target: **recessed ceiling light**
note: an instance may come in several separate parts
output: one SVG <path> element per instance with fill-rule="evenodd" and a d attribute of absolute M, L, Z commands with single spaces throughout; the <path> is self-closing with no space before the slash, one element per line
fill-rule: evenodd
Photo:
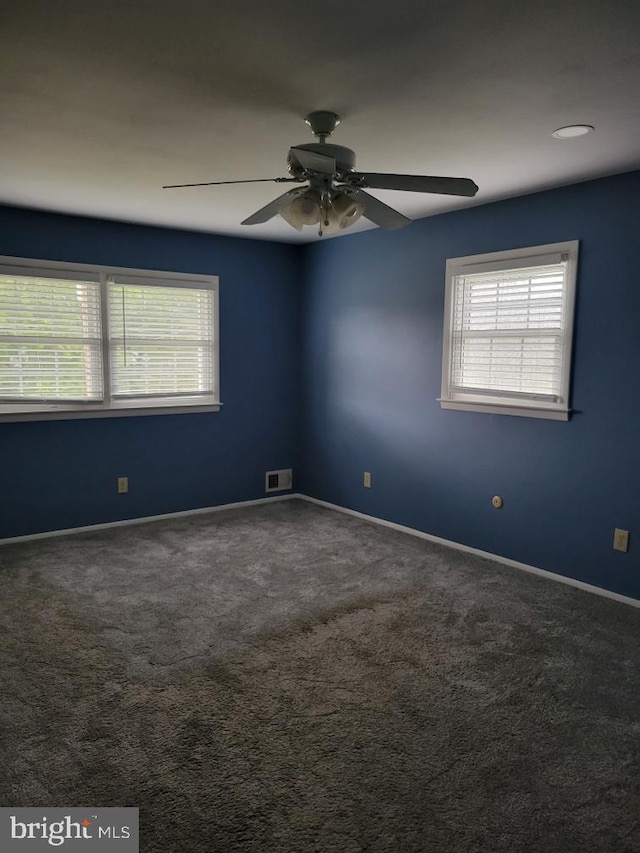
<path fill-rule="evenodd" d="M 594 130 L 593 126 L 585 125 L 572 125 L 559 128 L 552 133 L 555 138 L 564 139 L 573 138 L 585 135 Z"/>

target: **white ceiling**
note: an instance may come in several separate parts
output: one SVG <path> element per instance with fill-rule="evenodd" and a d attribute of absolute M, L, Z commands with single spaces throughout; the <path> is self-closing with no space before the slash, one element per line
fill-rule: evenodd
<path fill-rule="evenodd" d="M 470 177 L 481 187 L 475 200 L 384 191 L 373 194 L 413 218 L 640 167 L 640 2 L 636 0 L 398 0 L 301 2 L 281 0 L 0 0 L 0 202 L 22 206 L 250 237 L 293 241 L 317 239 L 313 227 L 299 234 L 278 217 L 262 226 L 241 226 L 240 221 L 288 188 L 270 183 L 162 191 L 162 184 L 285 176 L 288 146 L 314 140 L 301 118 L 314 108 L 338 111 L 344 120 L 330 141 L 356 149 L 360 170 Z M 577 140 L 559 141 L 550 135 L 557 127 L 577 122 L 595 125 L 595 132 Z M 373 226 L 363 220 L 351 231 Z"/>

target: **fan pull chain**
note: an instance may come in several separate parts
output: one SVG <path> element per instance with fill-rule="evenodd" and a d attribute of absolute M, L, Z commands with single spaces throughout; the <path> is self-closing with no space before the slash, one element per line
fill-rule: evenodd
<path fill-rule="evenodd" d="M 325 191 L 322 195 L 321 202 L 321 217 L 319 225 L 319 236 L 323 236 L 323 226 L 328 227 L 330 223 L 328 217 L 328 213 L 330 201 L 330 197 L 329 193 Z"/>

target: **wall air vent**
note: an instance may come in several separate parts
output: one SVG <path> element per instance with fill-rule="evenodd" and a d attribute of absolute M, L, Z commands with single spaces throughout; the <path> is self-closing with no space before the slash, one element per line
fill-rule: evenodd
<path fill-rule="evenodd" d="M 271 492 L 287 490 L 292 489 L 292 469 L 283 469 L 281 470 L 266 472 L 265 479 L 265 492 Z"/>

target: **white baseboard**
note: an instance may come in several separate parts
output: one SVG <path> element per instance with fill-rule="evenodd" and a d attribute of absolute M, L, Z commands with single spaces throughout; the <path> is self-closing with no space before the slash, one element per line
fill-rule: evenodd
<path fill-rule="evenodd" d="M 640 608 L 640 600 L 625 596 L 606 589 L 495 554 L 449 540 L 406 526 L 386 520 L 299 493 L 290 493 L 282 496 L 273 496 L 203 508 L 167 513 L 151 516 L 49 531 L 0 539 L 0 545 L 102 530 L 200 514 L 214 513 L 227 510 L 295 499 L 299 499 L 419 538 L 503 564 L 517 569 L 634 607 Z"/>
<path fill-rule="evenodd" d="M 212 507 L 198 508 L 189 510 L 166 513 L 152 516 L 128 519 L 111 522 L 101 523 L 79 527 L 55 530 L 0 539 L 0 545 L 59 536 L 97 531 L 117 527 L 135 525 L 156 521 L 202 514 L 212 513 L 232 509 L 246 507 L 287 500 L 302 497 L 295 492 L 280 496 L 272 496 L 263 498 L 225 504 Z"/>
<path fill-rule="evenodd" d="M 353 516 L 372 523 L 383 526 L 432 542 L 487 559 L 591 593 L 640 609 L 640 600 L 619 594 L 600 587 L 501 556 L 423 532 L 419 530 L 372 516 L 302 494 L 294 496 L 323 507 Z"/>

